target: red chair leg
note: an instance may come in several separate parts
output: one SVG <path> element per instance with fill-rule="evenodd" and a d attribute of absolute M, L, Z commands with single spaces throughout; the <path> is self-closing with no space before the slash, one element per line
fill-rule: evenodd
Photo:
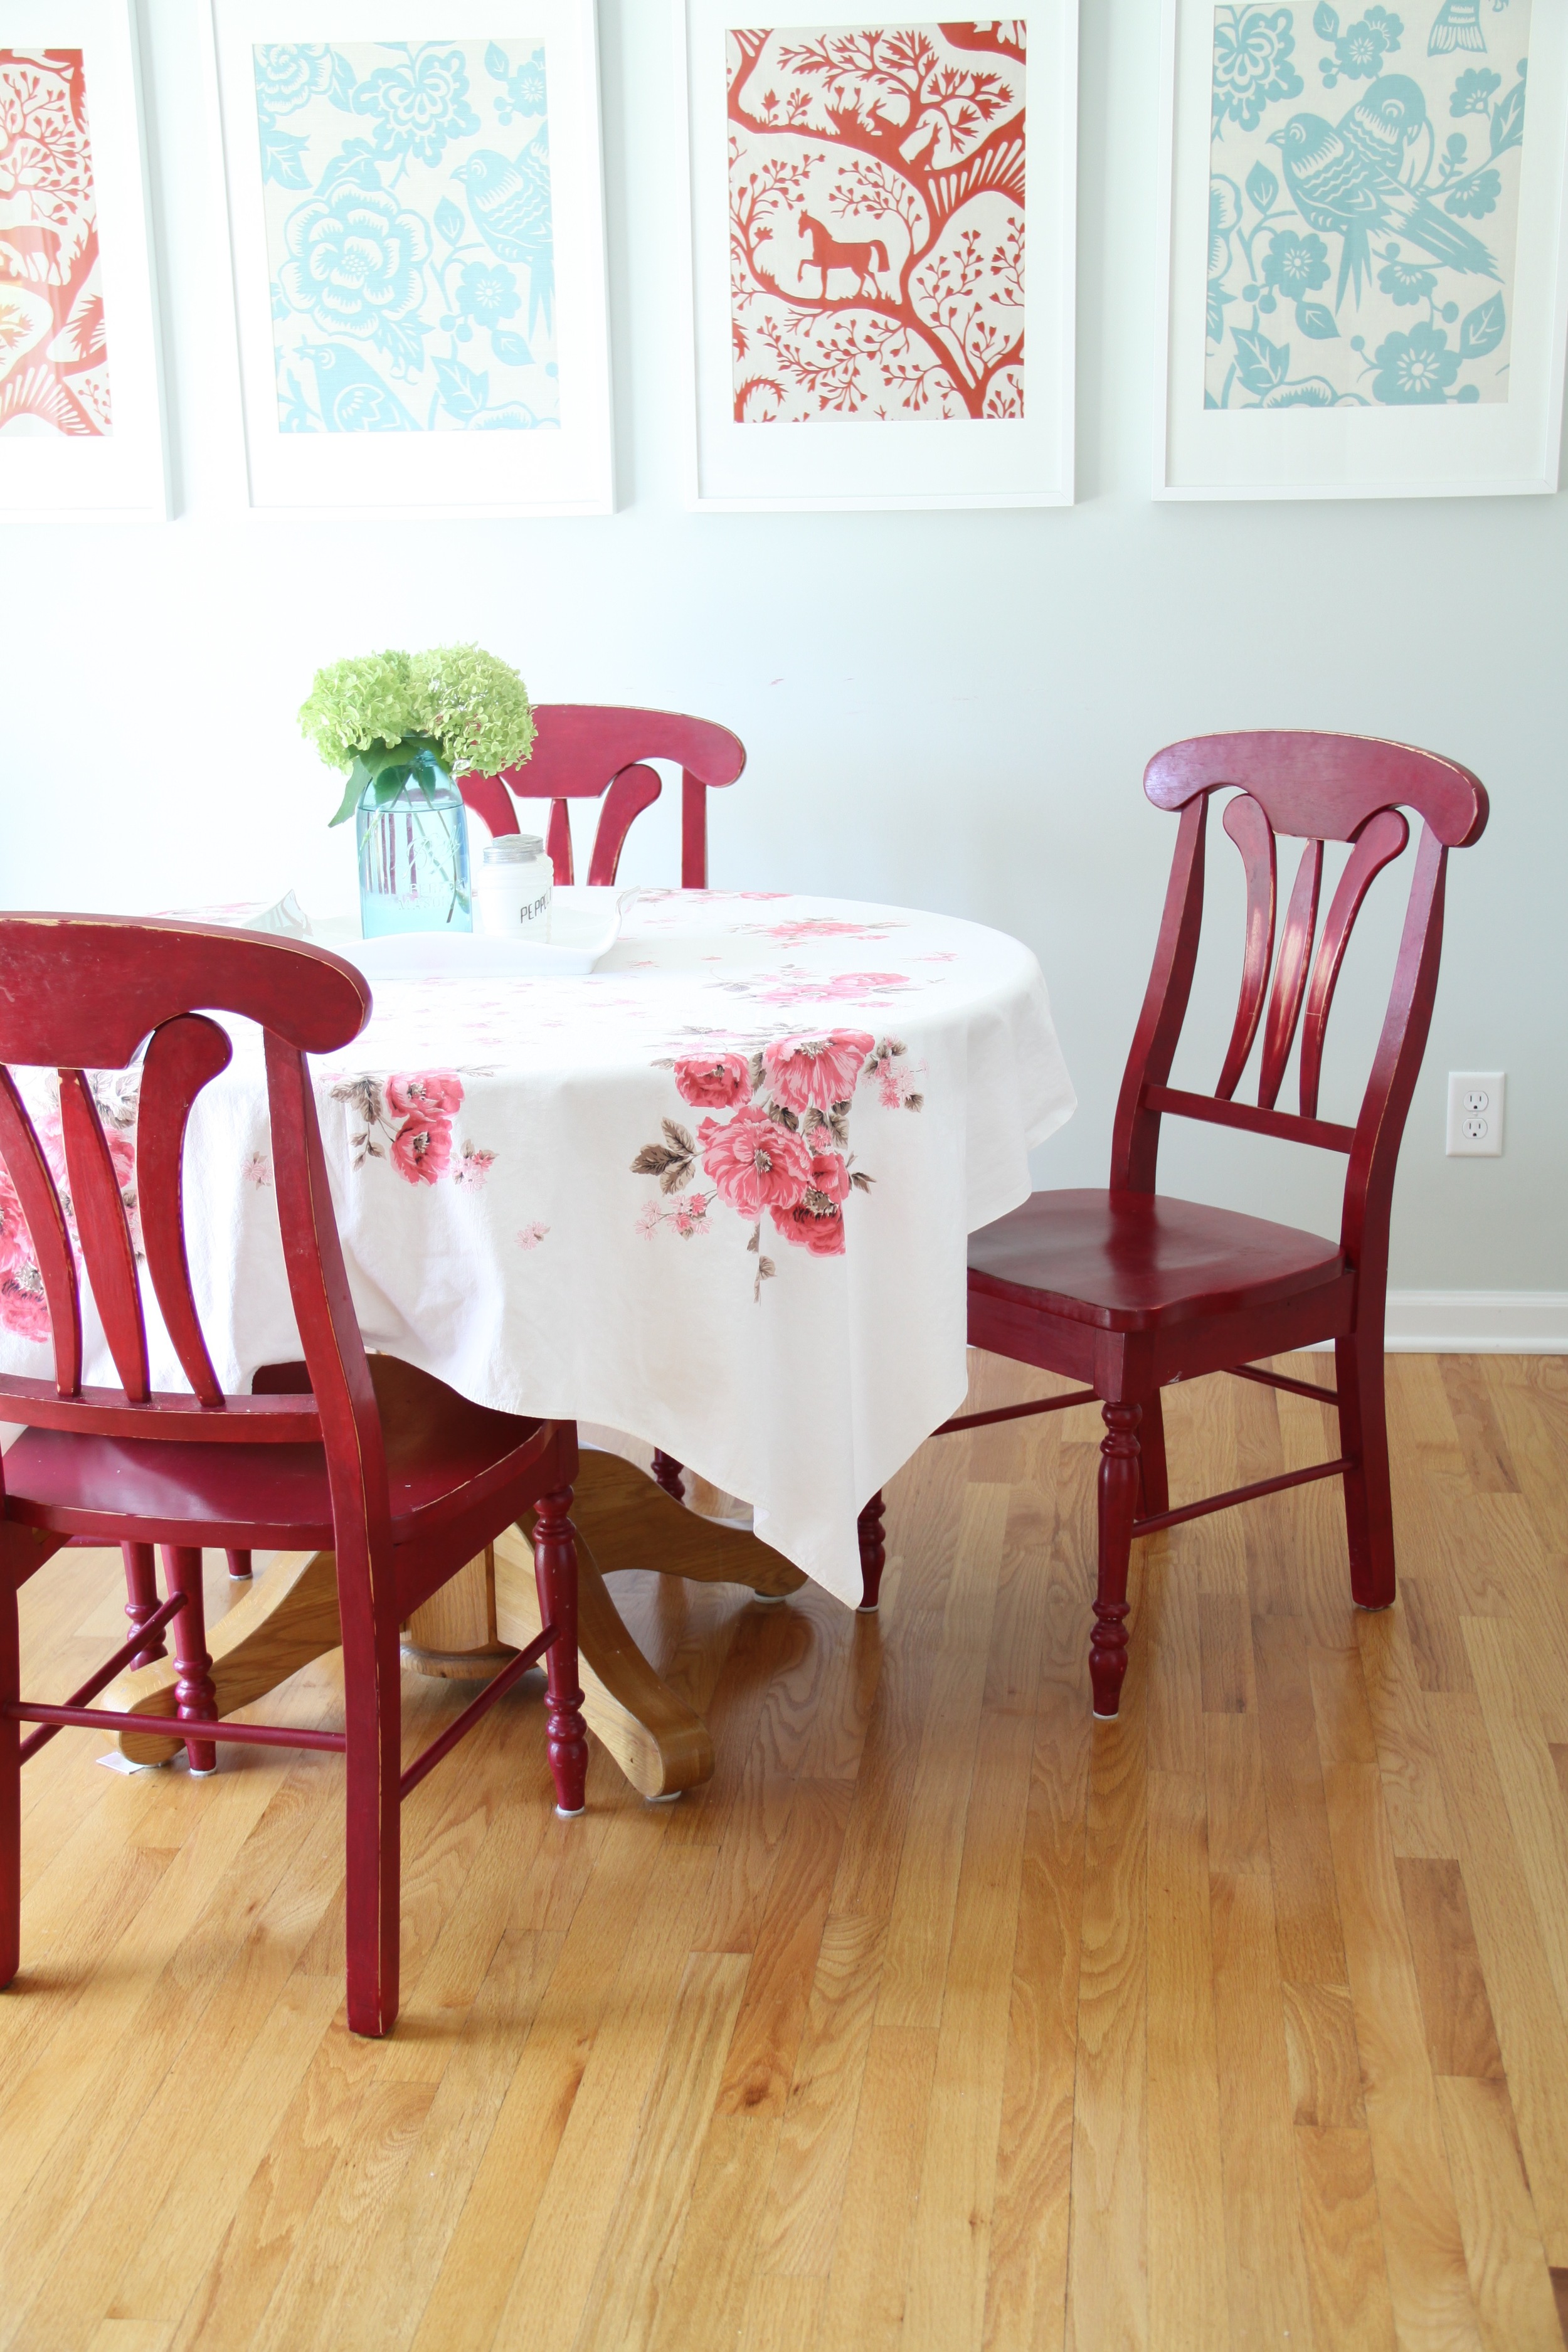
<path fill-rule="evenodd" d="M 136 1633 L 159 1607 L 154 1550 L 151 1544 L 125 1543 L 121 1545 L 128 1598 L 124 1612 Z M 166 1656 L 166 1643 L 161 1632 L 153 1635 L 145 1648 L 139 1650 L 130 1664 L 134 1670 Z"/>
<path fill-rule="evenodd" d="M 886 1559 L 883 1522 L 886 1510 L 882 1496 L 879 1491 L 858 1514 L 858 1530 L 863 1588 L 859 1612 L 864 1613 L 875 1612 L 879 1607 L 880 1583 Z"/>
<path fill-rule="evenodd" d="M 1139 1431 L 1141 1469 L 1142 1509 L 1142 1515 L 1161 1515 L 1170 1508 L 1167 1468 L 1162 1401 L 1157 1391 L 1142 1408 L 1142 1420 Z"/>
<path fill-rule="evenodd" d="M 16 1718 L 0 1713 L 0 1990 L 12 1983 L 20 1962 L 20 1838 L 21 1831 L 20 1749 L 22 1728 Z M 20 1699 L 18 1614 L 14 1571 L 5 1553 L 5 1538 L 0 1535 L 0 1706 Z"/>
<path fill-rule="evenodd" d="M 1384 1396 L 1384 1359 L 1382 1329 L 1337 1340 L 1335 1349 L 1342 1452 L 1357 1465 L 1344 1474 L 1343 1485 L 1352 1599 L 1359 1607 L 1374 1611 L 1391 1606 L 1395 1597 L 1395 1565 Z"/>
<path fill-rule="evenodd" d="M 1108 1433 L 1102 1442 L 1099 1483 L 1099 1565 L 1094 1628 L 1089 1657 L 1094 1714 L 1100 1719 L 1116 1717 L 1127 1664 L 1127 1585 L 1132 1529 L 1140 1482 L 1141 1452 L 1138 1433 L 1142 1412 L 1137 1404 L 1107 1402 L 1101 1409 Z"/>
<path fill-rule="evenodd" d="M 252 1575 L 252 1553 L 248 1550 L 229 1549 L 225 1553 L 230 1580 L 249 1580 Z"/>
<path fill-rule="evenodd" d="M 345 1922 L 347 2021 L 351 2032 L 379 2039 L 392 2032 L 400 1999 L 401 1706 L 396 1624 L 379 1626 L 368 1612 L 357 1625 L 345 1625 L 344 1664 L 346 1751 L 346 1861 Z"/>
<path fill-rule="evenodd" d="M 172 1622 L 176 1666 L 175 1711 L 181 1720 L 195 1723 L 216 1720 L 216 1694 L 205 1640 L 201 1549 L 194 1548 L 163 1547 L 165 1577 L 171 1593 L 184 1593 L 187 1604 Z M 213 1742 L 188 1738 L 186 1748 L 191 1773 L 203 1777 L 216 1770 L 216 1749 Z"/>
<path fill-rule="evenodd" d="M 570 1517 L 571 1488 L 543 1496 L 537 1507 L 533 1540 L 536 1577 L 542 1624 L 555 1626 L 558 1637 L 546 1654 L 549 1760 L 556 1791 L 558 1812 L 566 1817 L 581 1813 L 584 1808 L 587 1747 L 578 1670 L 577 1640 L 578 1586 L 575 1535 Z"/>

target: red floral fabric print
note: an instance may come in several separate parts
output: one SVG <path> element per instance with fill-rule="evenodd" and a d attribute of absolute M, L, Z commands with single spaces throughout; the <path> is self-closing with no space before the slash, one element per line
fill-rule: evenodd
<path fill-rule="evenodd" d="M 704 1168 L 726 1202 L 746 1215 L 756 1216 L 765 1210 L 794 1205 L 807 1189 L 811 1175 L 811 1155 L 800 1138 L 754 1106 L 746 1106 L 725 1124 L 705 1119 L 699 1129 Z"/>

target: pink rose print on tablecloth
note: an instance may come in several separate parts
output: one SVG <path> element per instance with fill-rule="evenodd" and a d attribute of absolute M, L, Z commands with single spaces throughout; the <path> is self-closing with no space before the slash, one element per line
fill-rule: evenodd
<path fill-rule="evenodd" d="M 390 1147 L 390 1159 L 395 1169 L 408 1181 L 434 1184 L 448 1170 L 451 1155 L 451 1132 L 449 1123 L 440 1120 L 422 1120 L 410 1117 L 395 1135 Z"/>
<path fill-rule="evenodd" d="M 466 1094 L 460 1077 L 450 1070 L 435 1069 L 391 1075 L 384 1082 L 367 1076 L 352 1077 L 331 1087 L 331 1099 L 351 1104 L 359 1114 L 362 1128 L 350 1137 L 353 1169 L 359 1172 L 370 1159 L 386 1159 L 406 1183 L 433 1185 L 450 1172 L 456 1184 L 477 1190 L 485 1182 L 497 1155 L 464 1140 L 454 1166 L 453 1119 L 462 1107 Z"/>
<path fill-rule="evenodd" d="M 695 1137 L 673 1117 L 661 1120 L 663 1141 L 645 1146 L 632 1161 L 632 1173 L 658 1177 L 661 1200 L 643 1206 L 637 1227 L 647 1238 L 668 1224 L 684 1237 L 710 1229 L 710 1211 L 717 1200 L 753 1223 L 747 1250 L 758 1256 L 753 1298 L 777 1269 L 760 1246 L 764 1215 L 785 1241 L 816 1257 L 842 1256 L 847 1248 L 844 1208 L 852 1191 L 868 1192 L 874 1179 L 855 1166 L 849 1149 L 849 1114 L 861 1078 L 875 1077 L 882 1102 L 918 1112 L 924 1097 L 905 1085 L 889 1094 L 885 1073 L 908 1055 L 903 1043 L 855 1031 L 834 1030 L 770 1041 L 746 1061 L 736 1052 L 666 1061 L 685 1100 L 693 1073 L 745 1085 L 730 1118 L 704 1118 Z M 700 1165 L 716 1188 L 707 1196 L 687 1192 Z"/>
<path fill-rule="evenodd" d="M 538 1247 L 551 1229 L 543 1223 L 534 1222 L 526 1225 L 518 1232 L 516 1238 L 518 1246 L 525 1252 L 530 1252 Z"/>
<path fill-rule="evenodd" d="M 728 1108 L 751 1094 L 749 1066 L 743 1057 L 731 1052 L 707 1058 L 689 1055 L 675 1063 L 676 1087 L 683 1101 L 693 1107 L 710 1109 Z"/>
<path fill-rule="evenodd" d="M 37 1264 L 17 1196 L 4 1163 L 0 1161 L 0 1325 L 26 1339 L 38 1342 L 48 1339 L 50 1321 Z"/>
<path fill-rule="evenodd" d="M 390 1112 L 399 1118 L 451 1118 L 461 1107 L 465 1093 L 460 1080 L 454 1072 L 438 1070 L 391 1076 L 386 1082 L 386 1104 Z"/>
<path fill-rule="evenodd" d="M 784 1039 L 763 1048 L 763 1064 L 777 1099 L 797 1113 L 813 1108 L 826 1111 L 836 1103 L 847 1102 L 876 1041 L 865 1033 L 836 1031 L 826 1036 Z"/>
<path fill-rule="evenodd" d="M 758 1107 L 747 1105 L 727 1124 L 706 1118 L 699 1129 L 704 1171 L 713 1180 L 721 1199 L 746 1216 L 758 1216 L 763 1209 L 794 1205 L 810 1181 L 811 1156 L 799 1136 Z"/>
<path fill-rule="evenodd" d="M 681 1237 L 688 1239 L 711 1230 L 708 1212 L 716 1195 L 697 1193 L 677 1201 L 674 1208 L 662 1211 L 655 1200 L 646 1203 L 637 1221 L 637 1230 L 644 1238 L 651 1238 L 661 1226 L 668 1225 Z"/>
<path fill-rule="evenodd" d="M 0 1325 L 28 1339 L 41 1343 L 50 1337 L 51 1323 L 40 1270 L 16 1190 L 4 1161 L 0 1160 Z M 139 1074 L 115 1073 L 89 1076 L 137 1258 L 142 1255 L 137 1202 L 134 1134 L 139 1096 Z M 35 1129 L 56 1187 L 71 1244 L 79 1262 L 80 1254 L 64 1150 L 63 1131 L 58 1107 L 35 1118 Z"/>

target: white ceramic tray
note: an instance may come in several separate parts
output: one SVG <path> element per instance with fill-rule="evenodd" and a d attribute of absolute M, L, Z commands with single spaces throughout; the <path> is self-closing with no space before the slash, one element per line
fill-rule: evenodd
<path fill-rule="evenodd" d="M 406 933 L 363 940 L 352 918 L 312 920 L 311 938 L 354 965 L 369 980 L 467 979 L 586 974 L 615 944 L 619 933 L 622 904 L 630 894 L 611 888 L 574 887 L 553 892 L 550 940 L 503 940 L 475 933 Z"/>

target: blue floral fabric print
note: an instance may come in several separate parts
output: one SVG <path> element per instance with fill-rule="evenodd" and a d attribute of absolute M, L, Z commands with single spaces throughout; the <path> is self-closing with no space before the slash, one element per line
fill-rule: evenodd
<path fill-rule="evenodd" d="M 1531 0 L 1495 0 L 1488 22 L 1470 0 L 1409 0 L 1342 11 L 1329 0 L 1295 0 L 1295 5 L 1219 5 L 1215 8 L 1205 406 L 1222 408 L 1465 404 L 1507 402 Z"/>
<path fill-rule="evenodd" d="M 279 428 L 285 432 L 540 429 L 560 425 L 546 59 L 542 43 L 441 41 L 256 46 L 253 65 L 271 293 Z"/>

